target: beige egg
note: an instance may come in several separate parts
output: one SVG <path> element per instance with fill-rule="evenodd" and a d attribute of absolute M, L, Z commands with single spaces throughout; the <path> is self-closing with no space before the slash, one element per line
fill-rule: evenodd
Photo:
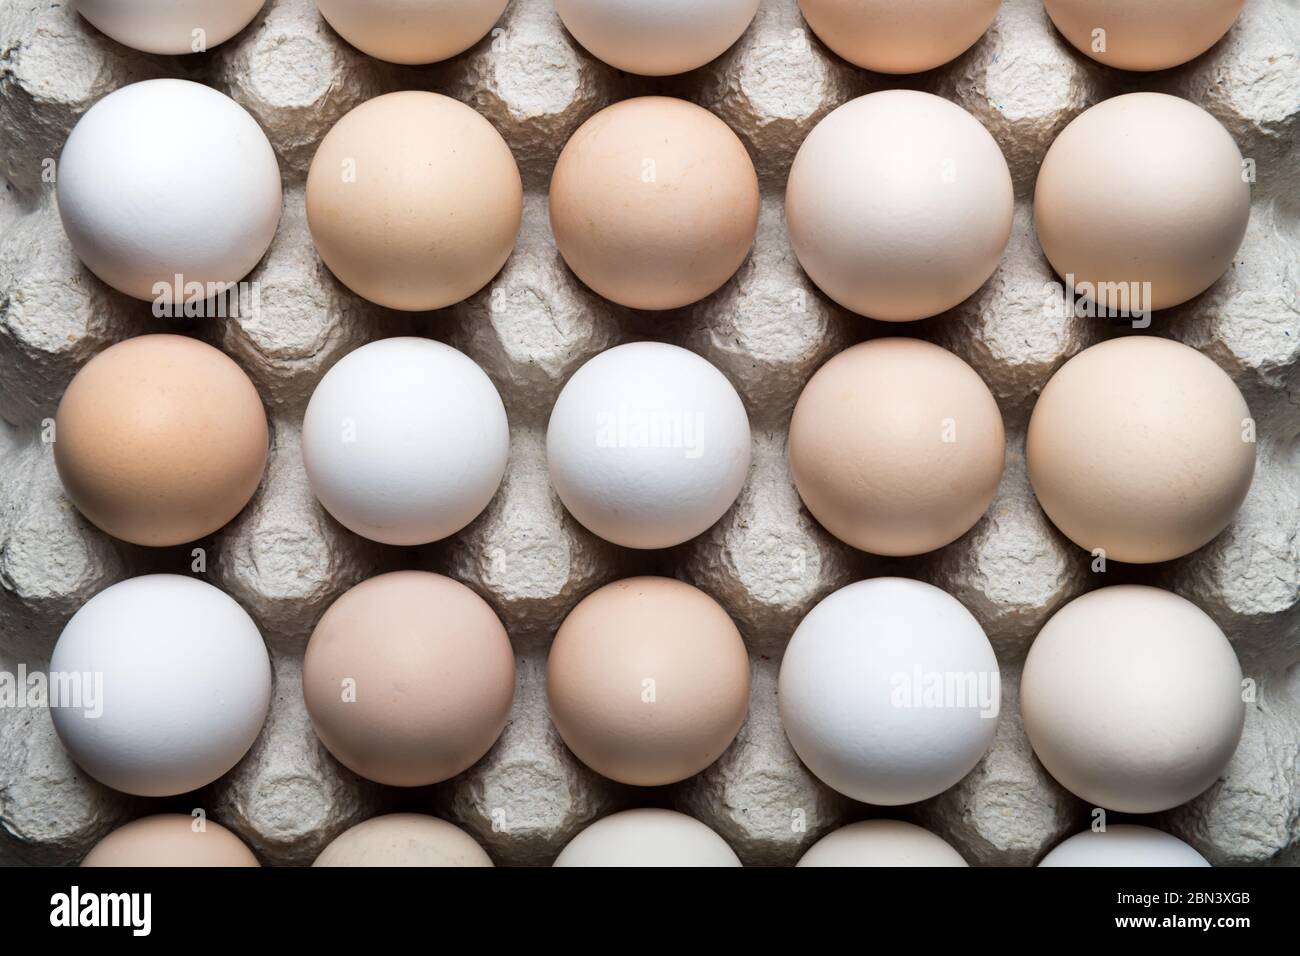
<path fill-rule="evenodd" d="M 338 761 L 365 778 L 393 786 L 421 786 L 445 780 L 467 769 L 486 753 L 505 727 L 514 694 L 514 656 L 505 630 L 488 604 L 466 586 L 441 575 L 418 571 L 401 571 L 370 578 L 345 592 L 324 614 L 308 642 L 303 665 L 303 689 L 307 709 L 319 739 Z"/>
<path fill-rule="evenodd" d="M 550 219 L 558 249 L 572 271 L 595 292 L 616 303 L 638 309 L 661 310 L 688 305 L 717 291 L 737 270 L 748 254 L 757 229 L 759 190 L 756 173 L 743 144 L 725 123 L 703 108 L 679 99 L 651 96 L 621 101 L 597 113 L 578 129 L 559 155 L 550 187 Z"/>
<path fill-rule="evenodd" d="M 797 867 L 964 867 L 969 865 L 956 850 L 940 837 L 916 825 L 898 820 L 876 819 L 853 823 L 831 832 L 814 844 L 798 861 Z"/>
<path fill-rule="evenodd" d="M 911 338 L 882 338 L 856 345 L 832 358 L 812 377 L 796 404 L 789 433 L 789 459 L 794 482 L 808 510 L 833 535 L 863 551 L 892 556 L 920 554 L 948 544 L 972 528 L 991 503 L 1003 471 L 1004 431 L 998 405 L 979 375 L 960 358 L 936 345 Z"/>
<path fill-rule="evenodd" d="M 369 819 L 340 834 L 320 854 L 312 865 L 316 867 L 492 867 L 493 863 L 487 854 L 469 834 L 448 822 L 428 815 L 412 813 L 395 813 Z"/>
<path fill-rule="evenodd" d="M 1057 28 L 1076 49 L 1100 63 L 1121 69 L 1140 71 L 1160 70 L 1180 65 L 1204 53 L 1228 32 L 1244 5 L 1245 0 L 1080 0 L 1045 0 L 1046 10 Z"/>
<path fill-rule="evenodd" d="M 1210 359 L 1181 343 L 1150 336 L 1127 336 L 1095 345 L 1072 358 L 1046 384 L 1031 415 L 1027 443 L 1029 479 L 1046 514 L 1067 537 L 1089 552 L 1100 548 L 1112 560 L 1140 563 L 1172 560 L 1205 545 L 1228 525 L 1245 498 L 1252 482 L 1256 458 L 1249 407 L 1230 377 Z"/>
<path fill-rule="evenodd" d="M 547 688 L 551 718 L 566 744 L 580 760 L 602 775 L 631 785 L 654 786 L 676 782 L 698 773 L 717 759 L 735 738 L 747 711 L 751 672 L 744 642 L 725 610 L 707 594 L 678 580 L 658 577 L 637 577 L 606 585 L 580 602 L 562 623 L 549 654 Z"/>
<path fill-rule="evenodd" d="M 1179 305 L 1204 291 L 1229 269 L 1245 235 L 1250 213 L 1250 191 L 1239 149 L 1224 127 L 1203 109 L 1183 99 L 1159 93 L 1134 93 L 1108 99 L 1084 112 L 1066 127 L 1047 152 L 1037 179 L 1034 210 L 1039 243 L 1054 269 L 1085 298 L 1123 313 Z"/>
<path fill-rule="evenodd" d="M 379 305 L 410 311 L 437 309 L 459 302 L 484 287 L 504 265 L 513 248 L 522 219 L 522 182 L 510 148 L 491 124 L 469 106 L 432 92 L 405 91 L 374 98 L 350 111 L 325 136 L 312 162 L 306 185 L 306 207 L 311 234 L 321 258 L 339 280 L 351 290 Z"/>
<path fill-rule="evenodd" d="M 398 64 L 426 64 L 450 58 L 470 48 L 488 33 L 504 11 L 508 0 L 316 0 L 320 12 L 334 30 L 348 42 L 370 56 Z"/>
<path fill-rule="evenodd" d="M 259 862 L 247 846 L 228 829 L 210 820 L 199 821 L 187 814 L 162 814 L 136 819 L 115 830 L 99 842 L 82 861 L 81 867 L 259 867 Z"/>
<path fill-rule="evenodd" d="M 268 452 L 268 425 L 261 399 L 247 375 L 226 354 L 194 338 L 156 333 L 125 340 L 96 355 L 75 376 L 63 395 L 56 416 L 54 459 L 68 499 L 98 528 L 124 541 L 147 546 L 169 546 L 192 541 L 218 531 L 245 507 L 260 483 Z"/>
<path fill-rule="evenodd" d="M 860 67 L 888 74 L 907 74 L 933 69 L 957 57 L 977 42 L 990 26 L 1000 6 L 1001 0 L 799 0 L 800 8 L 806 21 L 821 41 L 838 55 Z"/>

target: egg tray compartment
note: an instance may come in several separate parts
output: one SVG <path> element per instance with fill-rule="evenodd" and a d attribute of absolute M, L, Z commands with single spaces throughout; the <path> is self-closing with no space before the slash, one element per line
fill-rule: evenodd
<path fill-rule="evenodd" d="M 74 864 L 110 829 L 137 815 L 198 807 L 239 834 L 266 864 L 307 864 L 344 828 L 392 808 L 438 813 L 472 832 L 500 865 L 544 865 L 595 816 L 643 803 L 675 807 L 714 827 L 748 864 L 789 865 L 821 834 L 858 817 L 897 815 L 931 828 L 975 864 L 1028 865 L 1088 822 L 1090 807 L 1055 784 L 1032 755 L 1018 715 L 1017 686 L 1025 651 L 1054 610 L 1090 587 L 1125 582 L 1155 583 L 1191 598 L 1223 627 L 1257 688 L 1239 748 L 1221 780 L 1197 799 L 1148 821 L 1187 840 L 1215 864 L 1300 864 L 1300 387 L 1299 230 L 1300 2 L 1251 0 L 1227 38 L 1188 66 L 1145 76 L 1109 70 L 1078 54 L 1053 30 L 1038 0 L 1007 0 L 991 29 L 972 50 L 942 69 L 902 79 L 864 72 L 831 55 L 808 31 L 793 0 L 766 0 L 742 40 L 710 66 L 661 81 L 623 75 L 585 54 L 561 27 L 549 0 L 513 0 L 491 36 L 451 62 L 422 68 L 388 66 L 351 49 L 319 18 L 312 0 L 272 0 L 247 30 L 209 53 L 180 58 L 137 54 L 96 33 L 61 0 L 4 0 L 0 12 L 0 341 L 0 670 L 43 669 L 64 623 L 87 599 L 121 578 L 156 571 L 191 573 L 192 547 L 152 550 L 122 544 L 87 524 L 63 496 L 43 429 L 76 369 L 109 344 L 146 331 L 183 330 L 207 339 L 241 364 L 256 383 L 272 418 L 273 448 L 263 484 L 245 512 L 202 546 L 208 580 L 233 595 L 255 618 L 272 652 L 276 686 L 266 727 L 243 762 L 203 791 L 170 800 L 132 798 L 97 784 L 67 759 L 45 710 L 0 708 L 0 863 Z M 1248 234 L 1232 269 L 1204 295 L 1156 315 L 1149 330 L 1199 348 L 1233 376 L 1258 420 L 1258 467 L 1252 491 L 1231 528 L 1196 553 L 1168 564 L 1090 571 L 1090 557 L 1056 532 L 1036 504 L 1026 476 L 1023 439 L 1036 394 L 1067 357 L 1121 329 L 1064 313 L 1032 228 L 1032 185 L 1045 151 L 1067 122 L 1102 98 L 1134 90 L 1166 91 L 1201 104 L 1224 124 L 1258 170 Z M 229 93 L 258 119 L 278 153 L 286 186 L 283 219 L 271 250 L 249 278 L 260 285 L 260 311 L 235 319 L 156 321 L 147 305 L 113 292 L 81 266 L 63 233 L 45 172 L 81 113 L 122 84 L 160 76 L 194 78 Z M 890 325 L 851 315 L 822 296 L 803 274 L 787 242 L 781 200 L 794 152 L 821 117 L 849 98 L 889 87 L 923 88 L 971 111 L 1001 144 L 1017 187 L 1013 234 L 1000 268 L 977 294 L 947 313 L 919 323 Z M 805 612 L 835 588 L 881 573 L 918 577 L 951 592 L 977 616 L 997 651 L 1004 679 L 1003 713 L 992 749 L 965 779 L 939 797 L 885 811 L 843 799 L 806 772 L 784 738 L 775 685 L 782 648 Z M 528 193 L 516 252 L 489 286 L 463 304 L 413 316 L 377 308 L 343 289 L 316 257 L 305 220 L 303 180 L 318 141 L 344 113 L 368 98 L 399 89 L 432 89 L 468 102 L 493 122 L 515 152 Z M 854 341 L 882 335 L 922 336 L 954 351 L 981 373 L 1007 420 L 1007 467 L 994 503 L 972 532 L 938 552 L 902 561 L 866 556 L 834 540 L 802 509 L 784 459 L 788 419 L 801 387 L 822 362 Z M 314 738 L 301 696 L 302 649 L 318 617 L 347 587 L 397 567 L 443 571 L 475 588 L 502 617 L 517 651 L 518 689 L 509 726 L 486 757 L 452 781 L 412 791 L 378 786 L 340 767 Z M 567 271 L 549 235 L 545 192 L 558 150 L 583 120 L 612 101 L 651 92 L 685 97 L 719 114 L 750 148 L 764 192 L 754 252 L 723 290 L 697 305 L 663 314 L 636 313 L 599 299 Z M 311 496 L 301 464 L 299 422 L 315 383 L 339 357 L 367 341 L 395 334 L 432 335 L 469 353 L 497 383 L 512 419 L 511 461 L 502 487 L 484 514 L 454 539 L 417 550 L 385 547 L 359 539 L 329 518 Z M 546 716 L 546 647 L 569 609 L 600 584 L 637 572 L 679 576 L 718 598 L 737 622 L 751 651 L 754 679 L 748 721 L 717 763 L 676 786 L 644 790 L 616 785 L 587 770 L 565 748 Z M 636 553 L 597 540 L 569 517 L 549 487 L 543 446 L 547 414 L 567 376 L 599 351 L 632 338 L 660 338 L 698 351 L 728 374 L 747 405 L 755 438 L 752 471 L 737 504 L 707 534 L 666 552 Z"/>

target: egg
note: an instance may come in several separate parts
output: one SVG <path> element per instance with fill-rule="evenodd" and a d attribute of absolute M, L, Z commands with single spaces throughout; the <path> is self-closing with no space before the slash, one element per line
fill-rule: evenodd
<path fill-rule="evenodd" d="M 932 316 L 956 306 L 979 289 L 996 269 L 1010 236 L 1014 195 L 1008 166 L 995 140 L 973 116 L 945 99 L 915 90 L 888 90 L 850 100 L 820 121 L 797 152 L 787 183 L 785 211 L 792 248 L 810 279 L 835 302 L 866 317 L 887 321 L 909 321 Z"/>
<path fill-rule="evenodd" d="M 1230 268 L 1246 232 L 1250 211 L 1250 188 L 1243 158 L 1231 136 L 1211 114 L 1186 100 L 1160 93 L 1142 92 L 1108 98 L 1075 118 L 1052 143 L 1038 172 L 1033 211 L 1039 243 L 1054 269 L 1080 297 L 1113 313 L 1140 313 L 1180 305 L 1206 290 Z"/>
<path fill-rule="evenodd" d="M 281 181 L 275 153 L 255 119 L 232 99 L 208 87 L 181 79 L 155 79 L 124 86 L 99 100 L 78 120 L 63 148 L 57 167 L 57 200 L 62 223 L 73 249 L 90 271 L 113 288 L 138 299 L 155 302 L 166 297 L 176 285 L 206 292 L 201 299 L 186 288 L 185 299 L 205 300 L 243 279 L 263 257 L 276 233 L 281 211 Z"/>
<path fill-rule="evenodd" d="M 1031 416 L 1026 447 L 1029 477 L 1038 501 L 1054 524 L 1076 544 L 1108 559 L 1137 563 L 1165 561 L 1185 555 L 1209 542 L 1229 525 L 1251 487 L 1256 459 L 1253 424 L 1246 402 L 1229 376 L 1208 357 L 1181 343 L 1156 337 L 1128 336 L 1106 341 L 1080 352 L 1059 369 L 1043 389 Z"/>
<path fill-rule="evenodd" d="M 957 57 L 977 42 L 991 24 L 1002 0 L 798 0 L 805 19 L 819 39 L 838 55 L 860 67 L 888 74 L 907 74 L 933 69 Z"/>
<path fill-rule="evenodd" d="M 1204 53 L 1228 32 L 1244 5 L 1245 0 L 1145 0 L 1137 4 L 1129 0 L 1045 0 L 1045 7 L 1055 26 L 1076 49 L 1098 62 L 1121 69 L 1139 71 L 1160 70 L 1180 65 Z"/>
<path fill-rule="evenodd" d="M 832 358 L 810 380 L 798 399 L 791 421 L 788 444 L 790 467 L 796 488 L 809 511 L 834 536 L 864 551 L 893 556 L 921 554 L 948 544 L 970 530 L 987 509 L 997 489 L 1004 463 L 1004 429 L 997 403 L 977 373 L 955 355 L 931 343 L 905 338 L 882 338 L 855 345 Z"/>
<path fill-rule="evenodd" d="M 507 0 L 316 0 L 319 10 L 330 26 L 348 42 L 370 56 L 397 64 L 426 64 L 447 59 L 465 51 L 487 35 L 506 8 Z"/>
<path fill-rule="evenodd" d="M 832 593 L 813 608 L 795 630 L 781 662 L 778 683 L 779 708 L 786 735 L 799 758 L 824 784 L 853 799 L 879 805 L 902 805 L 926 799 L 947 790 L 972 770 L 993 742 L 1000 702 L 1000 675 L 996 657 L 979 623 L 959 601 L 931 584 L 886 576 L 857 582 Z"/>
<path fill-rule="evenodd" d="M 417 337 L 395 337 L 368 343 L 345 356 L 326 373 L 312 395 L 304 415 L 302 437 L 303 462 L 312 491 L 335 519 L 358 535 L 387 544 L 411 546 L 443 539 L 459 531 L 483 511 L 501 484 L 509 454 L 509 428 L 504 404 L 490 379 L 473 360 L 444 343 Z"/>
<path fill-rule="evenodd" d="M 184 814 L 160 814 L 134 820 L 115 830 L 95 845 L 81 863 L 81 867 L 259 867 L 257 859 L 244 843 L 229 830 L 213 821 Z"/>
<path fill-rule="evenodd" d="M 393 813 L 369 819 L 350 828 L 331 841 L 313 863 L 313 867 L 492 867 L 492 861 L 475 840 L 461 829 L 443 820 L 428 815 L 412 813 Z"/>
<path fill-rule="evenodd" d="M 760 0 L 556 0 L 555 8 L 566 28 L 590 53 L 617 69 L 636 74 L 660 76 L 682 73 L 704 65 L 722 54 L 743 34 L 757 11 Z"/>
<path fill-rule="evenodd" d="M 95 356 L 75 375 L 61 399 L 55 418 L 54 460 L 67 497 L 90 522 L 114 537 L 145 546 L 167 546 L 193 541 L 218 531 L 242 510 L 258 488 L 268 456 L 268 425 L 261 399 L 249 378 L 228 356 L 211 346 L 187 336 L 154 333 L 119 342 Z"/>
<path fill-rule="evenodd" d="M 195 578 L 169 574 L 153 574 L 123 580 L 96 594 L 72 616 L 56 642 L 49 664 L 51 675 L 61 675 L 65 696 L 50 705 L 54 728 L 66 751 L 84 772 L 107 786 L 131 794 L 154 797 L 184 794 L 214 781 L 231 769 L 251 747 L 265 722 L 270 700 L 271 670 L 266 648 L 254 622 L 238 603 L 219 589 Z"/>
<path fill-rule="evenodd" d="M 742 637 L 723 607 L 703 592 L 683 582 L 662 577 L 638 577 L 611 583 L 584 598 L 565 619 L 552 643 L 547 666 L 547 693 L 552 721 L 564 742 L 582 762 L 607 778 L 637 786 L 656 786 L 677 782 L 698 773 L 716 760 L 735 738 L 746 715 L 750 685 L 750 664 Z"/>
<path fill-rule="evenodd" d="M 758 227 L 759 193 L 757 175 L 743 144 L 727 125 L 707 110 L 680 99 L 649 95 L 616 103 L 587 120 L 564 146 L 555 165 L 549 193 L 551 226 L 559 253 L 578 278 L 596 293 L 620 305 L 646 310 L 666 310 L 691 304 L 717 291 L 736 272 L 748 254 Z"/>
<path fill-rule="evenodd" d="M 1124 824 L 1111 824 L 1101 831 L 1088 830 L 1068 838 L 1048 853 L 1038 865 L 1042 867 L 1206 867 L 1211 866 L 1201 854 L 1180 839 L 1162 831 L 1140 825 Z"/>
<path fill-rule="evenodd" d="M 505 264 L 514 246 L 522 218 L 522 182 L 510 148 L 487 120 L 465 104 L 433 92 L 405 91 L 379 96 L 351 110 L 324 137 L 311 163 L 306 184 L 306 206 L 310 231 L 319 255 L 339 281 L 360 296 L 382 306 L 409 311 L 439 309 L 459 302 L 483 288 Z"/>
<path fill-rule="evenodd" d="M 968 865 L 958 852 L 941 838 L 914 824 L 893 820 L 877 819 L 850 824 L 828 834 L 812 846 L 797 863 L 797 867 L 962 867 Z"/>
<path fill-rule="evenodd" d="M 514 693 L 514 657 L 504 627 L 486 602 L 466 586 L 447 577 L 423 571 L 398 571 L 369 578 L 342 594 L 321 617 L 308 642 L 303 663 L 303 689 L 307 711 L 320 741 L 340 763 L 367 779 L 392 786 L 421 786 L 447 780 L 475 764 L 490 748 L 506 725 Z"/>
<path fill-rule="evenodd" d="M 159 54 L 185 54 L 205 51 L 226 41 L 245 28 L 263 7 L 265 0 L 74 0 L 77 11 L 96 28 L 118 42 L 144 52 Z"/>
<path fill-rule="evenodd" d="M 706 825 L 682 813 L 658 808 L 639 808 L 612 814 L 588 826 L 568 843 L 554 862 L 555 867 L 740 867 L 742 863 L 725 841 Z"/>
<path fill-rule="evenodd" d="M 636 342 L 615 347 L 586 362 L 565 384 L 552 411 L 547 428 L 547 457 L 552 486 L 570 513 L 590 531 L 616 544 L 639 549 L 664 548 L 687 541 L 711 527 L 736 500 L 747 476 L 751 455 L 751 436 L 745 407 L 729 380 L 709 362 L 690 351 L 666 343 Z"/>
<path fill-rule="evenodd" d="M 1025 731 L 1039 761 L 1062 786 L 1089 803 L 1123 813 L 1147 813 L 1166 810 L 1189 801 L 1210 787 L 1225 770 L 1236 749 L 1244 722 L 1241 668 L 1230 643 L 1212 619 L 1190 601 L 1159 588 L 1119 584 L 1087 593 L 1055 612 L 1031 646 L 1022 675 L 1021 710 Z"/>

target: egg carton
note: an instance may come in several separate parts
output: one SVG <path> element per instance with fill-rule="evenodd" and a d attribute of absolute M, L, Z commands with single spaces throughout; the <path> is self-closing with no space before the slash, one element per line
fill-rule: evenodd
<path fill-rule="evenodd" d="M 1052 612 L 1088 588 L 1122 582 L 1156 583 L 1194 600 L 1224 628 L 1257 688 L 1238 751 L 1219 782 L 1195 800 L 1148 821 L 1185 839 L 1215 864 L 1300 864 L 1300 317 L 1300 162 L 1300 2 L 1251 0 L 1225 40 L 1187 66 L 1154 74 L 1122 74 L 1079 55 L 1054 31 L 1038 0 L 1008 0 L 980 43 L 948 66 L 909 78 L 867 73 L 835 57 L 806 29 L 795 0 L 766 0 L 742 40 L 712 64 L 677 78 L 625 76 L 586 54 L 561 26 L 549 0 L 513 0 L 490 36 L 456 59 L 420 69 L 383 64 L 349 47 L 318 17 L 313 0 L 272 0 L 241 35 L 207 53 L 177 58 L 138 54 L 98 34 L 62 0 L 3 0 L 0 4 L 0 375 L 0 671 L 42 670 L 64 623 L 88 598 L 120 579 L 147 572 L 199 573 L 235 597 L 255 618 L 271 650 L 276 683 L 269 718 L 250 754 L 205 790 L 166 801 L 130 797 L 97 784 L 68 760 L 45 709 L 0 708 L 0 863 L 72 864 L 121 822 L 153 812 L 199 808 L 240 835 L 266 864 L 307 864 L 343 829 L 393 808 L 436 813 L 472 832 L 498 864 L 545 865 L 594 817 L 637 804 L 676 807 L 716 829 L 748 864 L 791 865 L 817 837 L 853 819 L 886 814 L 912 820 L 943 836 L 975 865 L 1028 865 L 1089 821 L 1091 808 L 1056 784 L 1034 758 L 1018 716 L 1017 683 L 1028 645 Z M 1090 569 L 1090 557 L 1056 532 L 1033 499 L 1023 458 L 1027 418 L 1045 381 L 1073 353 L 1123 329 L 1066 313 L 1032 229 L 1032 187 L 1046 149 L 1071 118 L 1105 97 L 1141 89 L 1187 97 L 1216 115 L 1257 168 L 1250 227 L 1232 269 L 1204 295 L 1156 315 L 1149 331 L 1196 346 L 1232 375 L 1258 422 L 1258 466 L 1253 488 L 1233 525 L 1205 548 L 1169 564 Z M 260 122 L 277 151 L 285 183 L 284 213 L 274 245 L 253 274 L 261 307 L 235 319 L 161 320 L 81 267 L 59 223 L 50 171 L 73 124 L 97 99 L 124 84 L 165 75 L 199 80 L 230 94 Z M 999 269 L 977 294 L 941 316 L 902 326 L 850 315 L 818 292 L 791 253 L 783 219 L 784 183 L 795 152 L 817 121 L 849 98 L 895 86 L 927 90 L 961 104 L 987 127 L 1005 152 L 1017 191 L 1013 236 Z M 826 788 L 801 765 L 784 736 L 776 704 L 776 675 L 785 641 L 813 604 L 847 582 L 884 573 L 920 578 L 951 592 L 979 618 L 1000 657 L 1005 700 L 994 746 L 966 778 L 936 798 L 890 812 L 855 803 Z M 304 177 L 318 142 L 339 118 L 366 99 L 400 89 L 433 89 L 467 102 L 493 122 L 516 154 L 528 195 L 515 254 L 486 289 L 452 308 L 413 316 L 378 308 L 342 288 L 315 255 L 304 212 Z M 802 385 L 829 356 L 863 338 L 901 334 L 926 338 L 956 352 L 984 377 L 1007 421 L 1007 467 L 992 508 L 968 534 L 932 555 L 888 560 L 855 552 L 826 533 L 800 504 L 784 457 L 789 417 Z M 46 432 L 64 388 L 82 363 L 129 335 L 167 330 L 198 335 L 231 355 L 255 381 L 272 418 L 273 448 L 263 484 L 248 508 L 216 536 L 182 548 L 143 549 L 112 539 L 85 522 L 62 494 Z M 302 652 L 317 618 L 348 586 L 397 567 L 443 571 L 475 588 L 502 617 L 517 651 L 519 685 L 510 722 L 494 748 L 468 772 L 435 787 L 401 790 L 366 782 L 336 763 L 314 737 L 301 696 Z M 761 179 L 763 204 L 754 251 L 730 283 L 700 304 L 666 313 L 638 313 L 599 299 L 566 270 L 549 234 L 546 189 L 559 149 L 584 119 L 611 102 L 647 92 L 681 96 L 714 111 L 745 141 Z M 510 468 L 487 512 L 451 540 L 414 550 L 380 546 L 345 531 L 312 499 L 300 457 L 300 422 L 311 390 L 334 361 L 366 341 L 398 334 L 432 335 L 469 353 L 499 386 L 512 422 Z M 736 741 L 712 767 L 677 785 L 647 790 L 621 786 L 594 775 L 568 752 L 548 720 L 544 682 L 547 645 L 570 608 L 599 585 L 637 572 L 679 576 L 719 599 L 743 631 L 755 675 L 748 717 Z M 705 535 L 665 552 L 632 552 L 598 540 L 569 517 L 549 486 L 543 443 L 548 412 L 568 375 L 601 350 L 636 337 L 670 341 L 695 350 L 724 370 L 745 401 L 754 430 L 752 471 L 736 505 Z"/>

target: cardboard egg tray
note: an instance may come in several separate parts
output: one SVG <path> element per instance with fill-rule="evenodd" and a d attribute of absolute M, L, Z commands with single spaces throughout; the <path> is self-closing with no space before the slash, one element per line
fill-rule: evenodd
<path fill-rule="evenodd" d="M 676 807 L 716 829 L 748 865 L 790 865 L 820 835 L 853 819 L 888 814 L 917 822 L 947 839 L 973 864 L 1028 865 L 1090 820 L 1091 808 L 1056 784 L 1033 757 L 1018 716 L 1017 680 L 1028 645 L 1054 610 L 1088 588 L 1124 582 L 1152 583 L 1191 598 L 1225 629 L 1256 688 L 1239 748 L 1221 780 L 1194 801 L 1145 821 L 1182 837 L 1217 865 L 1300 864 L 1300 305 L 1300 162 L 1300 2 L 1251 0 L 1227 38 L 1180 69 L 1145 75 L 1114 72 L 1074 52 L 1053 29 L 1038 0 L 1007 0 L 987 36 L 951 65 L 909 78 L 870 74 L 836 58 L 806 29 L 794 0 L 767 0 L 739 43 L 708 67 L 659 81 L 623 75 L 586 54 L 564 31 L 548 0 L 513 0 L 490 37 L 454 60 L 420 69 L 383 64 L 349 47 L 318 17 L 313 0 L 271 0 L 249 29 L 208 53 L 179 58 L 142 55 L 99 35 L 62 0 L 0 2 L 0 351 L 0 671 L 42 670 L 64 623 L 87 599 L 118 580 L 146 572 L 200 573 L 252 613 L 272 652 L 276 684 L 267 725 L 245 760 L 205 790 L 166 801 L 133 798 L 99 785 L 69 761 L 43 708 L 0 708 L 0 863 L 74 864 L 110 829 L 137 815 L 199 808 L 240 835 L 266 864 L 307 864 L 344 828 L 393 808 L 436 813 L 471 831 L 499 865 L 547 865 L 574 834 L 599 815 L 638 804 Z M 1155 316 L 1150 330 L 1197 347 L 1233 376 L 1258 422 L 1258 467 L 1252 491 L 1231 528 L 1196 553 L 1168 564 L 1090 569 L 1090 556 L 1055 531 L 1033 499 L 1023 459 L 1025 427 L 1039 389 L 1066 359 L 1098 339 L 1132 330 L 1069 314 L 1033 234 L 1031 199 L 1036 171 L 1055 135 L 1090 104 L 1133 89 L 1169 92 L 1201 104 L 1224 124 L 1257 171 L 1249 233 L 1231 270 L 1207 293 Z M 287 191 L 276 242 L 253 274 L 260 306 L 235 319 L 156 320 L 149 306 L 112 291 L 81 266 L 63 233 L 54 201 L 51 166 L 75 121 L 99 98 L 125 84 L 164 75 L 200 80 L 230 94 L 261 123 L 278 154 Z M 888 325 L 849 314 L 819 293 L 802 272 L 787 242 L 782 205 L 786 174 L 798 146 L 820 118 L 847 99 L 893 86 L 928 90 L 962 105 L 991 131 L 1006 155 L 1018 193 L 1013 234 L 1000 268 L 976 295 L 947 313 L 916 324 Z M 837 587 L 881 573 L 923 578 L 957 596 L 980 620 L 1001 659 L 1005 702 L 994 746 L 963 781 L 932 800 L 887 811 L 843 799 L 805 771 L 784 737 L 776 704 L 776 677 L 784 644 L 807 610 Z M 456 307 L 415 316 L 377 308 L 342 288 L 316 256 L 304 216 L 303 178 L 319 140 L 351 107 L 398 89 L 430 89 L 461 99 L 489 118 L 513 149 L 528 189 L 523 227 L 514 255 L 487 288 Z M 893 561 L 858 553 L 825 533 L 801 506 L 784 458 L 788 418 L 802 386 L 823 361 L 856 340 L 894 334 L 922 336 L 956 352 L 980 373 L 1000 403 L 1009 435 L 1006 473 L 993 506 L 970 533 L 934 554 Z M 226 529 L 192 546 L 154 550 L 120 543 L 89 525 L 63 497 L 45 427 L 75 370 L 113 341 L 164 329 L 197 335 L 232 355 L 258 385 L 272 421 L 273 451 L 258 495 Z M 348 586 L 398 567 L 443 571 L 475 588 L 504 620 L 518 655 L 518 688 L 511 722 L 488 756 L 454 780 L 414 791 L 378 786 L 340 767 L 314 738 L 300 693 L 302 650 L 318 617 Z M 584 119 L 615 100 L 648 92 L 685 97 L 719 114 L 749 147 L 764 191 L 754 252 L 724 289 L 697 305 L 663 314 L 635 313 L 598 298 L 568 271 L 551 242 L 545 193 L 557 152 Z M 329 518 L 310 494 L 300 457 L 299 424 L 312 389 L 332 363 L 360 344 L 397 333 L 433 336 L 467 352 L 492 376 L 508 407 L 513 433 L 508 475 L 486 512 L 455 538 L 423 549 L 389 548 L 360 539 Z M 593 774 L 568 753 L 546 716 L 546 647 L 569 609 L 598 585 L 636 572 L 679 576 L 716 597 L 733 616 L 750 646 L 754 676 L 748 721 L 718 762 L 682 784 L 649 790 L 618 786 Z M 656 338 L 693 348 L 726 372 L 746 402 L 754 432 L 753 468 L 738 502 L 713 529 L 668 552 L 633 552 L 599 541 L 568 516 L 548 484 L 543 438 L 549 410 L 568 375 L 599 351 L 632 338 Z"/>

